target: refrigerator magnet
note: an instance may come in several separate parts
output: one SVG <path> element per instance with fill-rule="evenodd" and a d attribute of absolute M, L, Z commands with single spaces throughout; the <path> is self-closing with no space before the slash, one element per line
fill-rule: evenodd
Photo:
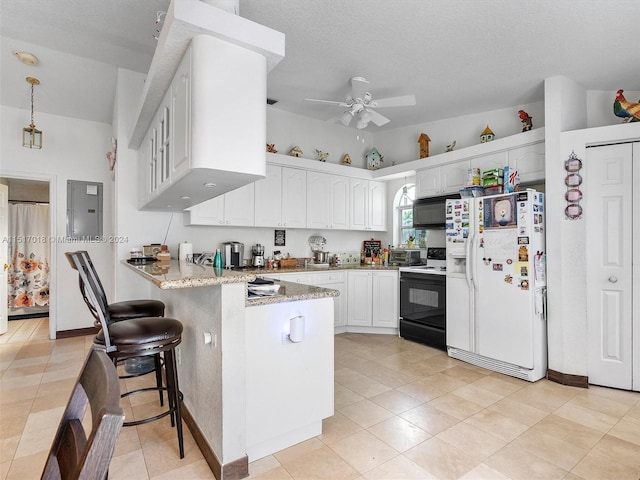
<path fill-rule="evenodd" d="M 520 288 L 523 290 L 529 290 L 529 281 L 527 280 L 522 280 L 520 284 Z"/>
<path fill-rule="evenodd" d="M 506 275 L 504 279 L 504 282 L 508 284 L 512 284 L 513 282 L 513 277 L 510 275 Z"/>

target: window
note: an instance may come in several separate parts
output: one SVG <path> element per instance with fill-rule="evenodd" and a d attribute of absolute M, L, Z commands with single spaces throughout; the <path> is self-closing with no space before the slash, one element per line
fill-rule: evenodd
<path fill-rule="evenodd" d="M 396 220 L 393 225 L 397 225 L 396 233 L 398 238 L 394 238 L 396 245 L 406 245 L 411 235 L 415 238 L 416 232 L 413 226 L 413 199 L 415 196 L 415 185 L 405 184 L 396 196 Z"/>

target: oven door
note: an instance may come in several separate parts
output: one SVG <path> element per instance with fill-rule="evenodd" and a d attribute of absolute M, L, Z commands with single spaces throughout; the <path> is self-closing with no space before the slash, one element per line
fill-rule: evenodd
<path fill-rule="evenodd" d="M 421 343 L 441 349 L 446 349 L 446 336 L 445 332 L 446 322 L 446 276 L 442 275 L 406 272 L 402 271 L 400 275 L 400 336 Z"/>

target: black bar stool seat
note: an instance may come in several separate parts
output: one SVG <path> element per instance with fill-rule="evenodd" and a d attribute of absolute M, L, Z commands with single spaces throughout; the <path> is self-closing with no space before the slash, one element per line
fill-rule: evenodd
<path fill-rule="evenodd" d="M 118 321 L 128 319 L 148 317 L 160 317 L 164 316 L 165 306 L 163 302 L 155 300 L 132 300 L 113 303 L 108 304 L 108 308 L 111 321 L 117 322 Z"/>
<path fill-rule="evenodd" d="M 119 359 L 124 358 L 129 353 L 134 356 L 152 355 L 175 347 L 180 341 L 183 328 L 182 324 L 177 320 L 165 317 L 144 317 L 115 322 L 109 325 L 108 333 L 112 344 L 118 346 L 117 355 Z M 104 330 L 100 331 L 95 337 L 94 344 L 105 346 Z"/>

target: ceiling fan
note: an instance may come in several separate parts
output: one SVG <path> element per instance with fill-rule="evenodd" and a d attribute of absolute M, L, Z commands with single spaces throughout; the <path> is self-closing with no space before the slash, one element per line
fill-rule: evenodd
<path fill-rule="evenodd" d="M 399 96 L 373 100 L 371 93 L 367 89 L 369 82 L 363 77 L 355 77 L 350 78 L 351 88 L 351 93 L 347 95 L 346 100 L 343 102 L 326 100 L 312 99 L 307 98 L 306 101 L 337 105 L 346 109 L 342 113 L 329 119 L 328 122 L 339 121 L 347 127 L 351 122 L 353 118 L 357 118 L 356 128 L 361 129 L 365 129 L 370 121 L 379 126 L 385 125 L 391 120 L 374 110 L 376 108 L 406 106 L 411 106 L 416 104 L 416 100 L 414 95 Z"/>

